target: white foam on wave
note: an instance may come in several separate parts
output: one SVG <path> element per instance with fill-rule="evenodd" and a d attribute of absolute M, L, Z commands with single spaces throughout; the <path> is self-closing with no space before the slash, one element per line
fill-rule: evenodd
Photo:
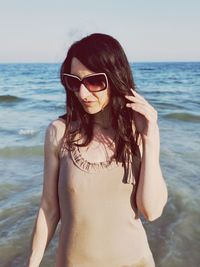
<path fill-rule="evenodd" d="M 36 134 L 37 134 L 38 131 L 33 129 L 20 129 L 18 132 L 19 135 L 32 136 Z"/>

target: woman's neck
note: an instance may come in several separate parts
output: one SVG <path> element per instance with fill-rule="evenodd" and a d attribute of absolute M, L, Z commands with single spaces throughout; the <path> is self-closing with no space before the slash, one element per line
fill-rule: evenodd
<path fill-rule="evenodd" d="M 104 109 L 97 113 L 93 115 L 94 121 L 94 127 L 99 127 L 103 129 L 110 129 L 112 128 L 111 124 L 110 113 L 110 105 L 107 105 Z"/>

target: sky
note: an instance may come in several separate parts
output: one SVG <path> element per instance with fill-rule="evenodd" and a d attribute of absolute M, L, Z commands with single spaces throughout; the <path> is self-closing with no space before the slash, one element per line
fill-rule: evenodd
<path fill-rule="evenodd" d="M 25 62 L 61 62 L 64 58 L 69 47 L 74 41 L 78 40 L 87 35 L 96 32 L 105 33 L 111 35 L 121 43 L 130 62 L 147 61 L 200 61 L 200 0 L 194 0 L 117 0 L 69 0 L 0 0 L 0 63 Z"/>

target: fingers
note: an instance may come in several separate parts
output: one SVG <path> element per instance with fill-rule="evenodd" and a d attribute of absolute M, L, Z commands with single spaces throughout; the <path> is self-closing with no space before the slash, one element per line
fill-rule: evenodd
<path fill-rule="evenodd" d="M 132 109 L 133 110 L 138 112 L 143 115 L 150 121 L 150 120 L 157 121 L 157 111 L 155 111 L 152 109 L 151 109 L 146 105 L 139 103 L 127 103 L 126 105 L 127 107 Z"/>
<path fill-rule="evenodd" d="M 137 99 L 138 100 L 140 100 L 144 102 L 148 103 L 145 99 L 144 97 L 139 94 L 134 90 L 131 88 L 131 91 L 133 95 L 126 95 L 125 97 L 131 101 L 132 99 L 133 101 Z"/>
<path fill-rule="evenodd" d="M 132 91 L 134 95 L 132 96 L 125 96 L 125 98 L 132 102 L 136 103 L 140 103 L 143 104 L 148 105 L 150 109 L 155 110 L 152 105 L 150 105 L 148 101 L 142 96 L 137 93 L 137 92 L 132 89 L 130 90 Z"/>
<path fill-rule="evenodd" d="M 132 110 L 136 111 L 143 115 L 148 119 L 146 120 L 153 121 L 157 121 L 157 112 L 152 105 L 149 104 L 147 100 L 145 100 L 143 96 L 139 95 L 137 92 L 132 89 L 131 90 L 134 96 L 125 96 L 125 98 L 129 100 L 132 103 L 127 103 L 126 106 L 128 108 L 132 108 Z"/>
<path fill-rule="evenodd" d="M 143 103 L 146 102 L 142 99 L 138 97 L 134 96 L 125 96 L 125 98 L 131 102 L 136 103 Z"/>

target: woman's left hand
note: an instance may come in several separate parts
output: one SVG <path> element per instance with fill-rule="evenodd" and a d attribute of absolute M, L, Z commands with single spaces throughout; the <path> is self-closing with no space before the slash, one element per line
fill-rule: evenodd
<path fill-rule="evenodd" d="M 158 130 L 158 126 L 157 121 L 158 117 L 157 112 L 152 105 L 150 105 L 146 99 L 142 96 L 138 94 L 135 90 L 131 89 L 133 96 L 125 96 L 127 100 L 131 102 L 126 104 L 126 107 L 131 108 L 134 112 L 135 110 L 134 115 L 136 127 L 138 131 L 141 135 L 143 139 L 147 138 L 148 139 L 154 139 Z"/>

